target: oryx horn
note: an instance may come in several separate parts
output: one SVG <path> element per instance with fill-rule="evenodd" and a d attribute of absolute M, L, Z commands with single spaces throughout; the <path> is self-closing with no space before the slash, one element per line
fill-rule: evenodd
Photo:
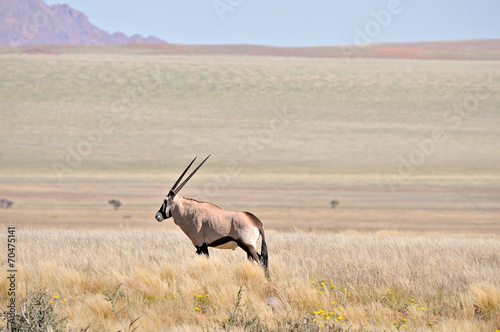
<path fill-rule="evenodd" d="M 198 170 L 205 162 L 211 155 L 208 156 L 203 160 L 197 168 L 186 178 L 178 188 L 174 189 L 173 190 L 173 191 L 176 195 L 190 179 Z M 191 166 L 192 162 L 191 164 L 188 166 Z M 186 168 L 186 170 L 185 173 L 187 170 Z M 193 161 L 194 163 L 194 160 Z M 184 176 L 184 173 L 183 174 Z"/>
<path fill-rule="evenodd" d="M 169 193 L 176 193 L 175 190 L 177 186 L 182 179 L 183 177 L 194 162 L 197 158 L 196 156 L 192 161 L 187 167 L 175 183 L 171 189 Z"/>

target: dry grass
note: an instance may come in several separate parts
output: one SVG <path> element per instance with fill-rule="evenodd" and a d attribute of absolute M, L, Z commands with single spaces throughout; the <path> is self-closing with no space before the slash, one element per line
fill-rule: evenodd
<path fill-rule="evenodd" d="M 500 326 L 500 255 L 500 241 L 495 237 L 425 236 L 390 235 L 386 233 L 368 234 L 310 234 L 294 233 L 268 234 L 271 281 L 267 281 L 260 267 L 247 261 L 242 250 L 230 251 L 213 250 L 210 259 L 195 257 L 193 247 L 184 235 L 176 233 L 109 231 L 18 230 L 18 274 L 30 289 L 47 289 L 49 294 L 68 299 L 57 308 L 62 315 L 68 315 L 71 328 L 91 325 L 91 329 L 115 330 L 120 327 L 104 297 L 105 292 L 121 283 L 130 304 L 131 317 L 141 316 L 138 322 L 143 330 L 152 331 L 179 328 L 189 329 L 216 328 L 228 319 L 228 313 L 234 306 L 239 287 L 243 287 L 243 302 L 247 311 L 272 327 L 286 319 L 299 320 L 307 316 L 320 325 L 336 319 L 338 326 L 379 330 L 394 330 L 398 327 L 413 330 L 428 328 L 429 323 L 443 331 L 493 331 Z M 266 303 L 266 297 L 277 296 L 283 303 L 284 313 L 274 312 Z M 4 279 L 0 282 L 0 303 L 6 303 L 8 282 Z M 23 293 L 25 283 L 19 281 L 18 288 Z"/>

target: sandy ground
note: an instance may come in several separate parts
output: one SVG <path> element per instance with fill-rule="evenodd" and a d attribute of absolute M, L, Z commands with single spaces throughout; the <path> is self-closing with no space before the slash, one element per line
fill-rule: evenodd
<path fill-rule="evenodd" d="M 268 231 L 286 231 L 296 229 L 307 232 L 333 232 L 350 230 L 362 232 L 389 231 L 500 234 L 500 205 L 497 200 L 500 190 L 488 188 L 407 188 L 393 192 L 381 187 L 354 187 L 332 188 L 327 186 L 319 187 L 278 187 L 254 185 L 250 188 L 233 186 L 224 189 L 216 195 L 210 195 L 201 187 L 193 186 L 180 192 L 188 197 L 207 200 L 225 209 L 251 211 L 263 221 Z M 21 228 L 104 229 L 133 229 L 153 231 L 179 231 L 171 219 L 162 223 L 155 222 L 154 215 L 162 201 L 164 186 L 138 183 L 130 184 L 79 183 L 67 184 L 13 184 L 1 183 L 0 191 L 16 203 L 12 208 L 0 211 L 1 224 L 16 225 Z M 111 199 L 119 199 L 124 205 L 117 210 L 107 203 Z M 336 200 L 339 204 L 332 210 L 330 200 Z"/>

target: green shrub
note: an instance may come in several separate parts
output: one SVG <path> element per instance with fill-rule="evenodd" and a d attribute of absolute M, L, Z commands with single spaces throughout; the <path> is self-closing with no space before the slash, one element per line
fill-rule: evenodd
<path fill-rule="evenodd" d="M 50 297 L 46 291 L 39 291 L 33 292 L 27 291 L 25 297 L 19 300 L 14 317 L 10 316 L 5 310 L 2 315 L 2 330 L 11 331 L 35 332 L 44 331 L 66 331 L 67 317 L 62 318 L 55 310 L 58 304 L 62 302 L 61 298 L 57 296 Z"/>

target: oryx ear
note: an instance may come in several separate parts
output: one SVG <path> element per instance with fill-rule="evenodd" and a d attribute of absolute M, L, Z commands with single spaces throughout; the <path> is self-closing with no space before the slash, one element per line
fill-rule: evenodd
<path fill-rule="evenodd" d="M 172 190 L 170 190 L 167 196 L 168 198 L 173 199 L 176 195 L 176 193 Z"/>

